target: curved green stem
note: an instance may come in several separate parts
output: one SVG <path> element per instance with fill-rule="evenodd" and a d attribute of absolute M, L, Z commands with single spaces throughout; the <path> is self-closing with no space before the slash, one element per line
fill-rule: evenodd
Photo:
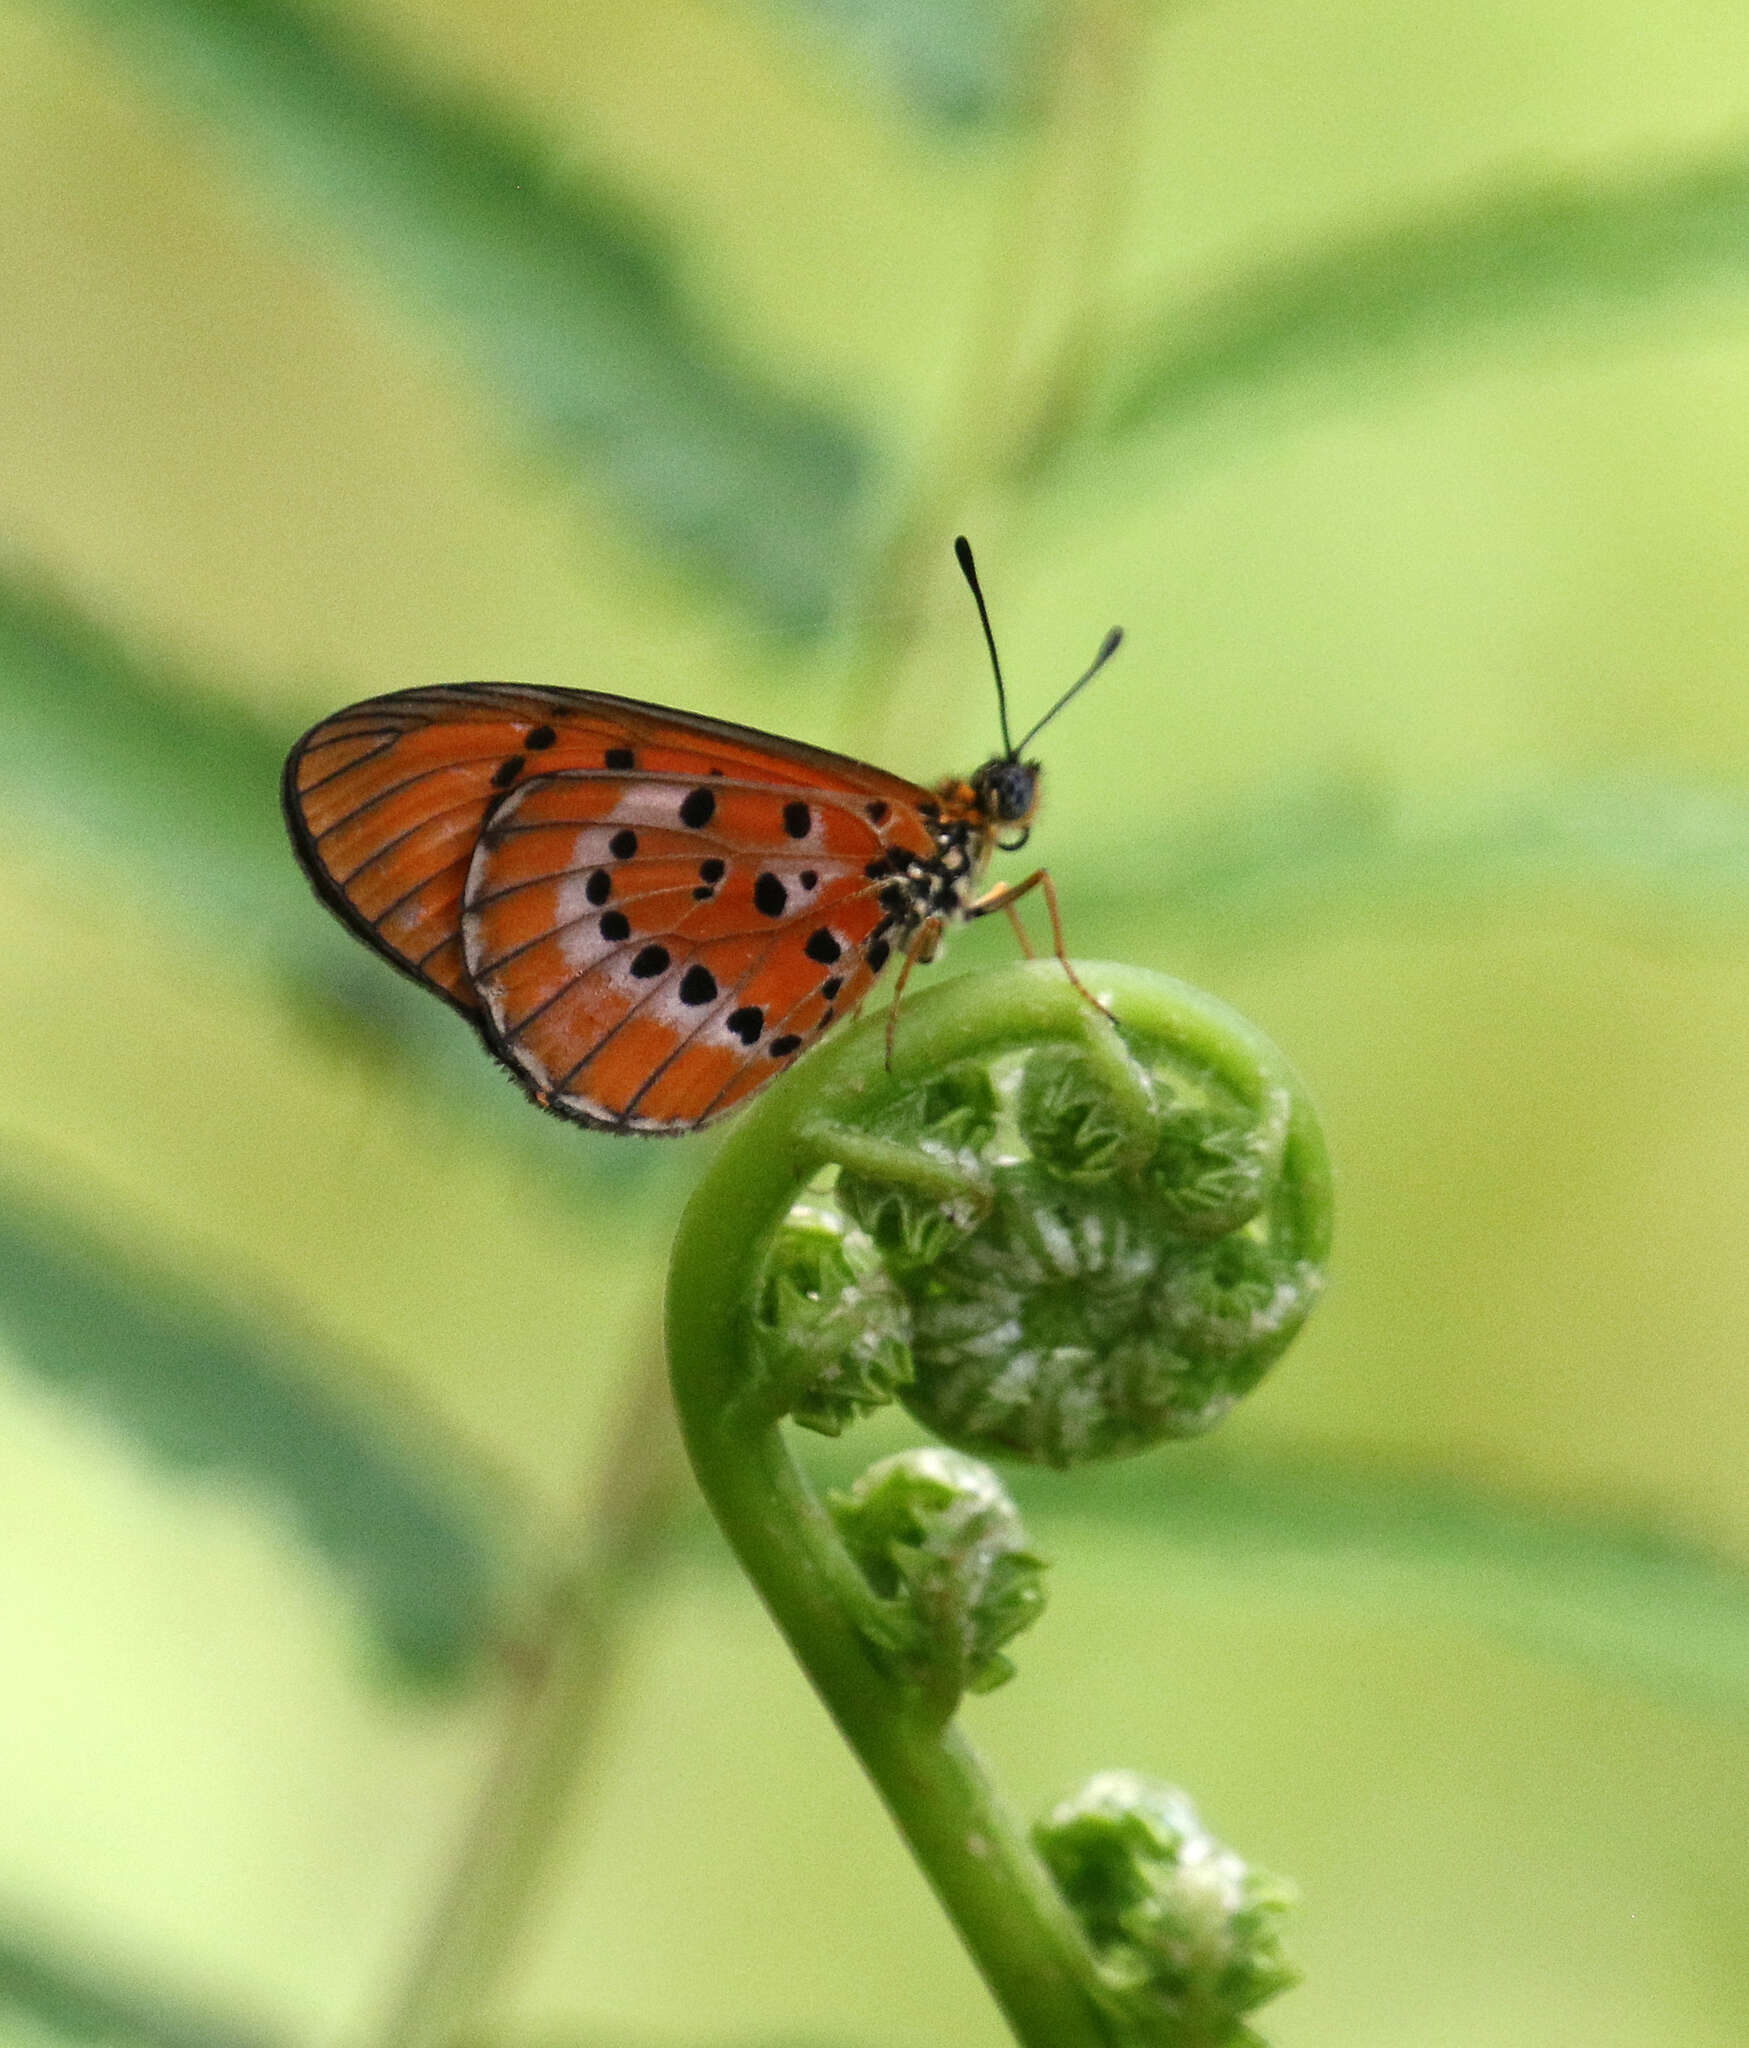
<path fill-rule="evenodd" d="M 710 1418 L 688 1399 L 686 1443 L 711 1506 L 820 1696 L 863 1763 L 1025 2048 L 1111 2048 L 1093 2001 L 1093 1966 L 1076 1923 L 1024 1834 L 997 1795 L 971 1746 L 954 1724 L 879 1670 L 842 1597 L 851 1567 L 835 1531 L 791 1458 L 774 1423 L 731 1410 Z M 724 1324 L 706 1314 L 676 1314 L 670 1328 L 676 1388 L 686 1394 L 734 1369 L 734 1345 Z"/>
<path fill-rule="evenodd" d="M 1150 1085 L 1109 1024 L 1074 992 L 1056 962 L 1035 962 L 938 986 L 905 1006 L 890 1069 L 879 1018 L 821 1048 L 765 1098 L 731 1136 L 685 1213 L 672 1262 L 668 1306 L 670 1366 L 683 1433 L 699 1481 L 722 1528 L 834 1719 L 852 1744 L 1025 2048 L 1105 2048 L 1143 2037 L 1125 2022 L 1090 1940 L 1031 1841 L 1003 1805 L 939 1691 L 909 1681 L 878 1654 L 869 1618 L 877 1600 L 780 1434 L 787 1391 L 760 1368 L 751 1328 L 766 1253 L 800 1193 L 827 1162 L 880 1166 L 893 1146 L 893 1108 L 956 1063 L 1065 1047 L 1120 1084 L 1109 1091 L 1121 1117 L 1152 1116 Z M 1282 1142 L 1293 1244 L 1317 1259 L 1327 1243 L 1327 1179 L 1318 1130 L 1274 1048 L 1222 1005 L 1161 977 L 1096 963 L 1077 970 L 1139 1045 L 1168 1046 L 1258 1108 L 1292 1101 Z M 898 1177 L 926 1197 L 952 1197 L 968 1176 L 938 1152 L 913 1152 Z"/>

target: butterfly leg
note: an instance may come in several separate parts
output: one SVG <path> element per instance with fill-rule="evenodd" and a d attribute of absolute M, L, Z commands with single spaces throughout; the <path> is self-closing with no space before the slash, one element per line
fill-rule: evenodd
<path fill-rule="evenodd" d="M 1017 883 L 1000 885 L 967 906 L 964 915 L 969 919 L 1000 911 L 1006 914 L 1019 933 L 1023 950 L 1028 958 L 1033 956 L 1014 907 L 1020 899 L 1038 888 L 1043 894 L 1052 931 L 1055 955 L 1072 986 L 1091 1007 L 1108 1016 L 1111 1012 L 1087 988 L 1076 973 L 1068 957 L 1054 882 L 1048 869 L 1041 868 Z"/>
<path fill-rule="evenodd" d="M 913 968 L 916 964 L 928 964 L 936 956 L 944 927 L 941 918 L 929 918 L 920 928 L 907 950 L 896 982 L 887 1015 L 885 1061 L 887 1069 L 891 1070 L 897 1023 L 902 996 Z"/>

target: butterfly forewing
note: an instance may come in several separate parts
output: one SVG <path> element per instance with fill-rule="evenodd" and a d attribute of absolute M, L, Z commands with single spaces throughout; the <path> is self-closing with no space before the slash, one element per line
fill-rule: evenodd
<path fill-rule="evenodd" d="M 474 684 L 401 693 L 363 703 L 320 724 L 295 748 L 285 770 L 285 805 L 299 855 L 324 898 L 385 956 L 475 1018 L 490 1045 L 546 1104 L 586 1121 L 634 1131 L 692 1129 L 739 1103 L 864 997 L 886 958 L 880 869 L 892 852 L 930 859 L 929 793 L 874 767 L 776 736 L 606 695 Z"/>

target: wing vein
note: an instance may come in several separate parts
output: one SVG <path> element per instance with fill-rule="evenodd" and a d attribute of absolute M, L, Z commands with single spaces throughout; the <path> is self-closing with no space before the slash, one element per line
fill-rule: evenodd
<path fill-rule="evenodd" d="M 453 773 L 457 769 L 483 767 L 488 757 L 477 760 L 444 762 L 420 771 L 364 799 L 313 837 L 317 844 L 379 805 L 430 778 Z M 479 798 L 472 796 L 429 816 L 445 815 L 449 811 L 467 808 Z"/>
<path fill-rule="evenodd" d="M 470 803 L 462 802 L 431 812 L 414 824 L 377 847 L 357 866 L 344 876 L 335 875 L 329 870 L 337 887 L 343 891 L 350 891 L 357 878 L 386 856 L 391 854 L 433 823 L 471 808 Z M 441 868 L 433 868 L 432 875 L 441 872 Z"/>

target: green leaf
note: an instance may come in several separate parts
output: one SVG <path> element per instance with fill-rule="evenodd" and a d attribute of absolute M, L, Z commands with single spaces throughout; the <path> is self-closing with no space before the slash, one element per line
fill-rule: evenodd
<path fill-rule="evenodd" d="M 419 89 L 353 32 L 271 0 L 61 0 L 116 40 L 144 77 L 216 125 L 276 199 L 351 237 L 359 267 L 438 319 L 495 393 L 510 421 L 582 495 L 606 494 L 652 543 L 686 554 L 777 629 L 805 635 L 823 628 L 856 561 L 856 524 L 871 475 L 871 452 L 851 427 L 766 380 L 688 305 L 671 255 L 653 228 L 582 171 L 560 172 L 546 149 L 485 110 L 444 102 Z"/>
<path fill-rule="evenodd" d="M 98 863 L 138 877 L 195 928 L 257 934 L 264 947 L 295 940 L 305 893 L 290 857 L 276 797 L 283 749 L 257 719 L 167 668 L 149 668 L 125 652 L 114 638 L 24 574 L 0 572 L 0 804 L 9 818 L 41 827 Z"/>
<path fill-rule="evenodd" d="M 537 2048 L 866 2048 L 866 2044 L 842 2035 L 825 2036 L 811 2032 L 740 2033 L 729 2036 L 701 2036 L 687 2043 L 666 2030 L 658 2034 L 632 2031 L 620 2023 L 609 2032 L 567 2030 L 561 2034 L 544 2027 L 539 2034 Z M 526 2032 L 494 2034 L 470 2026 L 466 2037 L 471 2048 L 536 2048 Z"/>
<path fill-rule="evenodd" d="M 0 2011 L 54 2039 L 91 2044 L 133 2044 L 133 2048 L 276 2048 L 279 2037 L 256 2022 L 218 2016 L 114 1979 L 107 1980 L 91 1966 L 83 1947 L 77 1963 L 53 1952 L 47 1944 L 15 1927 L 0 1927 Z"/>
<path fill-rule="evenodd" d="M 970 130 L 1029 112 L 1036 85 L 1037 59 L 1044 23 L 1040 0 L 776 0 L 781 9 L 832 46 L 844 62 L 918 118 L 949 128 Z"/>
<path fill-rule="evenodd" d="M 1228 419 L 1284 394 L 1297 412 L 1338 401 L 1390 371 L 1453 362 L 1590 328 L 1608 330 L 1662 311 L 1670 297 L 1749 287 L 1749 158 L 1735 153 L 1713 162 L 1654 168 L 1626 180 L 1568 178 L 1480 193 L 1420 218 L 1362 235 L 1307 259 L 1281 263 L 1137 325 L 1109 351 L 1108 395 L 1087 432 L 1094 443 L 1116 444 L 1218 415 Z"/>
<path fill-rule="evenodd" d="M 1439 1473 L 1388 1470 L 1348 1459 L 1278 1456 L 1209 1444 L 1082 1474 L 1048 1492 L 1032 1474 L 1016 1473 L 1014 1490 L 1028 1521 L 1047 1531 L 1054 1516 L 1089 1517 L 1135 1530 L 1188 1556 L 1212 1580 L 1233 1579 L 1280 1589 L 1302 1608 L 1314 1602 L 1454 1620 L 1486 1630 L 1530 1651 L 1687 1706 L 1749 1713 L 1749 1569 L 1626 1514 L 1572 1511 L 1470 1487 Z M 1051 1546 L 1066 1553 L 1066 1535 Z"/>
<path fill-rule="evenodd" d="M 279 1505 L 348 1588 L 372 1637 L 403 1678 L 450 1683 L 462 1676 L 493 1630 L 506 1572 L 493 1490 L 429 1421 L 392 1407 L 366 1367 L 322 1351 L 282 1315 L 271 1328 L 158 1270 L 22 1189 L 15 1160 L 0 1175 L 0 1340 L 20 1365 L 118 1424 L 149 1457 L 175 1471 L 231 1474 Z"/>
<path fill-rule="evenodd" d="M 1323 928 L 1386 908 L 1451 904 L 1527 891 L 1571 889 L 1593 904 L 1605 890 L 1617 906 L 1733 923 L 1749 913 L 1749 795 L 1726 788 L 1704 788 L 1650 779 L 1546 783 L 1449 795 L 1435 807 L 1394 799 L 1379 782 L 1339 777 L 1293 789 L 1264 792 L 1184 831 L 1126 847 L 1121 864 L 1086 853 L 1073 870 L 1076 923 L 1216 930 L 1232 938 Z"/>
<path fill-rule="evenodd" d="M 71 858 L 109 892 L 126 891 L 156 918 L 216 953 L 268 976 L 317 1034 L 343 1042 L 350 1053 L 389 1066 L 408 1093 L 436 1103 L 526 1154 L 539 1172 L 570 1193 L 646 1185 L 664 1169 L 649 1148 L 596 1141 L 529 1108 L 484 1053 L 474 1033 L 446 1007 L 375 959 L 316 902 L 301 876 L 281 822 L 278 789 L 286 737 L 166 664 L 147 661 L 22 574 L 0 575 L 0 805 L 19 839 Z"/>

